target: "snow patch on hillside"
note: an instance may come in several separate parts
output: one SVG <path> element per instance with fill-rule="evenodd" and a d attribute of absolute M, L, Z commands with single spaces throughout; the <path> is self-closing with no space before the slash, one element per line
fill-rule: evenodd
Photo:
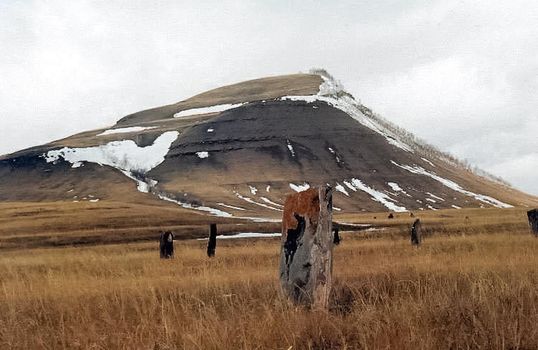
<path fill-rule="evenodd" d="M 305 183 L 301 185 L 301 184 L 298 185 L 291 183 L 289 185 L 291 189 L 297 192 L 301 192 L 306 190 L 310 188 L 310 186 L 309 184 L 305 182 Z"/>
<path fill-rule="evenodd" d="M 216 203 L 219 205 L 227 208 L 236 210 L 245 211 L 246 209 L 239 207 L 230 205 L 220 202 Z"/>
<path fill-rule="evenodd" d="M 58 150 L 52 150 L 42 155 L 47 163 L 56 162 L 61 159 L 71 163 L 75 166 L 82 162 L 92 162 L 101 165 L 107 165 L 122 170 L 132 172 L 145 173 L 162 163 L 172 144 L 180 134 L 176 131 L 170 131 L 164 133 L 157 138 L 151 146 L 140 147 L 132 140 L 113 141 L 103 145 L 93 147 L 81 148 L 73 148 L 65 147 Z"/>
<path fill-rule="evenodd" d="M 156 126 L 148 127 L 144 127 L 137 126 L 133 127 L 128 127 L 124 128 L 110 129 L 96 135 L 97 136 L 103 136 L 115 134 L 125 133 L 138 132 L 146 130 L 148 130 L 156 128 Z"/>
<path fill-rule="evenodd" d="M 286 140 L 287 145 L 287 149 L 288 148 L 290 153 L 292 157 L 295 157 L 295 152 L 293 146 L 291 144 L 289 139 Z"/>
<path fill-rule="evenodd" d="M 271 205 L 281 208 L 283 208 L 283 205 L 276 203 L 265 197 L 260 197 L 261 200 Z"/>
<path fill-rule="evenodd" d="M 175 119 L 176 118 L 187 116 L 204 114 L 213 113 L 218 113 L 235 108 L 238 108 L 246 103 L 239 103 L 237 104 L 223 104 L 204 107 L 199 108 L 195 108 L 181 111 L 173 115 Z"/>
<path fill-rule="evenodd" d="M 350 183 L 346 181 L 343 182 L 349 187 L 353 189 L 354 191 L 359 190 L 365 192 L 370 195 L 373 200 L 379 202 L 389 209 L 396 212 L 404 212 L 408 210 L 405 207 L 396 205 L 397 204 L 393 203 L 397 201 L 386 194 L 378 191 L 370 187 L 365 184 L 359 179 L 353 178 Z"/>
<path fill-rule="evenodd" d="M 238 198 L 243 200 L 249 203 L 263 207 L 269 209 L 277 211 L 282 211 L 281 209 L 277 208 L 261 203 L 259 203 L 248 197 L 243 196 L 239 193 L 234 191 L 234 193 Z"/>
<path fill-rule="evenodd" d="M 426 192 L 426 194 L 430 195 L 429 196 L 441 201 L 445 201 L 445 199 L 443 199 L 443 198 L 436 195 L 430 192 Z"/>
<path fill-rule="evenodd" d="M 391 160 L 391 163 L 399 167 L 412 173 L 427 176 L 441 183 L 445 186 L 453 190 L 464 194 L 470 197 L 473 197 L 477 200 L 490 205 L 500 208 L 509 208 L 513 207 L 512 205 L 502 202 L 492 197 L 480 194 L 475 193 L 464 189 L 458 184 L 453 181 L 444 178 L 432 172 L 430 172 L 421 167 L 417 166 L 401 165 Z"/>
<path fill-rule="evenodd" d="M 184 202 L 172 198 L 165 195 L 161 193 L 156 194 L 160 199 L 174 203 L 175 203 L 183 207 L 183 208 L 190 209 L 207 212 L 216 216 L 223 217 L 232 217 L 232 215 L 231 214 L 224 211 L 218 209 L 205 206 L 199 206 Z"/>
<path fill-rule="evenodd" d="M 348 192 L 345 188 L 345 187 L 338 183 L 336 183 L 335 190 L 344 194 L 349 197 L 349 193 Z"/>
<path fill-rule="evenodd" d="M 209 153 L 206 151 L 199 151 L 201 152 L 196 152 L 196 154 L 200 159 L 204 159 L 209 157 Z"/>
<path fill-rule="evenodd" d="M 158 182 L 156 180 L 150 179 L 145 179 L 143 180 L 133 174 L 132 172 L 120 169 L 121 172 L 126 176 L 130 178 L 136 182 L 138 191 L 144 193 L 150 193 L 152 187 L 156 186 Z"/>
<path fill-rule="evenodd" d="M 433 167 L 436 167 L 432 162 L 427 159 L 423 157 L 421 157 L 422 160 L 427 163 Z"/>

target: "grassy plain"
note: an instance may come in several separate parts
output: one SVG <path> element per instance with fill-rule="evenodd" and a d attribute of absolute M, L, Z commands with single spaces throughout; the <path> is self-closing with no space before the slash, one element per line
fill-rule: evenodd
<path fill-rule="evenodd" d="M 335 248 L 334 272 L 336 281 L 329 311 L 309 310 L 291 305 L 280 296 L 278 281 L 279 239 L 219 241 L 215 259 L 205 257 L 205 241 L 185 240 L 176 242 L 176 259 L 159 260 L 156 242 L 146 242 L 53 248 L 7 249 L 0 252 L 0 348 L 13 349 L 288 349 L 460 349 L 537 349 L 538 342 L 538 240 L 529 233 L 523 209 L 503 210 L 476 209 L 420 213 L 426 234 L 423 245 L 418 249 L 410 246 L 406 227 L 414 220 L 407 214 L 398 214 L 394 220 L 386 219 L 386 214 L 360 214 L 338 216 L 341 222 L 372 222 L 386 229 L 366 232 L 343 232 L 343 243 Z"/>

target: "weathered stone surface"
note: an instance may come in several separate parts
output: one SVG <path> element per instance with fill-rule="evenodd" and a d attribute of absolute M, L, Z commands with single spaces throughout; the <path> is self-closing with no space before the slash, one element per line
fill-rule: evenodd
<path fill-rule="evenodd" d="M 329 187 L 311 188 L 311 189 L 288 196 L 285 203 L 282 224 L 281 258 L 280 265 L 280 279 L 282 288 L 285 294 L 295 303 L 309 305 L 319 308 L 327 308 L 332 281 L 332 250 L 333 246 L 332 213 L 332 189 Z"/>
<path fill-rule="evenodd" d="M 172 258 L 174 255 L 174 247 L 173 245 L 174 235 L 171 231 L 167 231 L 165 232 L 161 231 L 160 234 L 160 257 L 161 259 L 165 259 Z"/>
<path fill-rule="evenodd" d="M 216 246 L 217 226 L 216 224 L 210 224 L 210 228 L 208 241 L 207 252 L 208 257 L 212 257 L 215 256 Z"/>
<path fill-rule="evenodd" d="M 421 244 L 421 223 L 419 219 L 416 219 L 413 224 L 411 230 L 411 244 L 417 246 Z"/>
<path fill-rule="evenodd" d="M 538 237 L 538 209 L 532 209 L 534 210 L 529 210 L 527 213 L 528 218 L 530 227 L 532 232 Z"/>

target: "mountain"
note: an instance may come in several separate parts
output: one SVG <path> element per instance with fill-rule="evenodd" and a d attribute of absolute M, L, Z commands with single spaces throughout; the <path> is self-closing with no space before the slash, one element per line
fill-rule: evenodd
<path fill-rule="evenodd" d="M 108 129 L 86 131 L 67 138 L 0 157 L 0 201 L 40 202 L 63 201 L 72 203 L 135 202 L 175 205 L 201 213 L 225 217 L 279 218 L 285 197 L 288 193 L 321 184 L 330 184 L 334 189 L 335 211 L 411 211 L 447 208 L 537 206 L 537 198 L 518 191 L 491 177 L 473 172 L 456 160 L 419 140 L 375 114 L 345 91 L 340 83 L 323 70 L 315 70 L 308 74 L 297 74 L 256 79 L 211 90 L 174 104 L 143 111 L 126 116 Z"/>

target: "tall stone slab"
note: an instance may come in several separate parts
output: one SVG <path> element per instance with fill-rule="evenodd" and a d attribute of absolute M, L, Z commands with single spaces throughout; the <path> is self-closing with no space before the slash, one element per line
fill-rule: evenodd
<path fill-rule="evenodd" d="M 528 219 L 531 230 L 532 231 L 534 235 L 538 237 L 538 209 L 532 209 L 527 212 Z"/>
<path fill-rule="evenodd" d="M 210 257 L 214 257 L 216 249 L 217 225 L 213 223 L 210 225 L 208 241 L 207 250 L 207 256 Z"/>
<path fill-rule="evenodd" d="M 316 308 L 327 308 L 332 284 L 332 253 L 334 237 L 332 227 L 332 188 L 323 186 L 318 188 L 313 188 L 288 196 L 285 203 L 283 212 L 280 266 L 280 280 L 283 291 L 294 303 L 307 305 Z"/>
<path fill-rule="evenodd" d="M 415 246 L 419 246 L 421 243 L 422 239 L 421 228 L 421 224 L 420 219 L 416 219 L 413 224 L 411 228 L 411 244 Z"/>
<path fill-rule="evenodd" d="M 174 254 L 174 236 L 173 232 L 169 231 L 161 231 L 160 234 L 160 258 L 163 259 L 168 259 L 173 258 Z"/>

